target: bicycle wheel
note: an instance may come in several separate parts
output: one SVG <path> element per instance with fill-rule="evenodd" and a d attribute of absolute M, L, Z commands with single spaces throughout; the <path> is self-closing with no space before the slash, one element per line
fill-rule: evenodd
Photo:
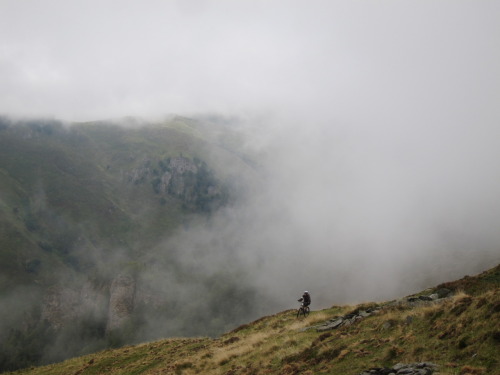
<path fill-rule="evenodd" d="M 302 306 L 298 309 L 297 314 L 297 318 L 301 315 L 303 315 L 305 318 L 309 313 L 309 309 L 308 307 L 304 307 Z"/>

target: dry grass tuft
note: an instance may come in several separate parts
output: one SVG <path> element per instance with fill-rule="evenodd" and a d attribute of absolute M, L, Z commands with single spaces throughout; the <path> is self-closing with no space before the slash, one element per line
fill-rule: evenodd
<path fill-rule="evenodd" d="M 342 349 L 337 358 L 340 360 L 342 359 L 351 352 L 349 349 Z"/>
<path fill-rule="evenodd" d="M 331 315 L 329 314 L 325 311 L 320 311 L 318 312 L 313 312 L 315 313 L 309 315 L 306 320 L 309 325 L 313 325 L 318 323 L 323 322 L 331 318 Z"/>
<path fill-rule="evenodd" d="M 248 336 L 243 340 L 228 340 L 225 342 L 231 341 L 231 343 L 224 346 L 215 350 L 212 357 L 214 362 L 220 365 L 222 365 L 228 362 L 232 359 L 242 356 L 254 351 L 266 341 L 270 336 L 274 335 L 274 332 L 270 331 L 258 331 Z"/>
<path fill-rule="evenodd" d="M 466 297 L 470 297 L 471 296 L 462 289 L 458 289 L 460 290 L 456 290 L 450 298 L 449 296 L 449 299 L 454 300 L 460 300 Z"/>
<path fill-rule="evenodd" d="M 459 375 L 480 375 L 485 374 L 486 369 L 484 368 L 477 368 L 466 365 L 461 368 Z"/>

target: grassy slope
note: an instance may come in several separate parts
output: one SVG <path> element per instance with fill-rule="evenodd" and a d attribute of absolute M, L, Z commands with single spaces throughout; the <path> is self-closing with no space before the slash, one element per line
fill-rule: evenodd
<path fill-rule="evenodd" d="M 149 159 L 153 169 L 159 160 L 180 155 L 205 160 L 220 173 L 227 165 L 236 164 L 236 169 L 245 170 L 243 163 L 217 142 L 216 135 L 211 134 L 198 123 L 184 119 L 174 119 L 165 123 L 133 128 L 126 128 L 106 123 L 76 124 L 69 129 L 56 122 L 34 121 L 30 123 L 0 127 L 0 291 L 22 284 L 32 284 L 37 280 L 50 285 L 50 273 L 69 257 L 63 252 L 74 245 L 77 236 L 88 246 L 95 246 L 100 249 L 124 248 L 139 255 L 147 251 L 185 220 L 186 214 L 177 200 L 167 197 L 163 201 L 155 194 L 149 181 L 139 184 L 127 182 L 127 173 L 142 167 Z M 27 268 L 36 268 L 34 262 L 41 264 L 32 272 L 26 272 Z"/>
<path fill-rule="evenodd" d="M 364 306 L 336 306 L 320 311 L 314 311 L 307 319 L 297 319 L 293 310 L 285 311 L 242 326 L 218 338 L 171 339 L 105 351 L 73 359 L 58 364 L 18 371 L 17 374 L 46 375 L 71 374 L 233 374 L 358 374 L 367 368 L 422 361 L 430 361 L 439 365 L 441 374 L 500 374 L 500 325 L 500 265 L 477 276 L 465 278 L 443 285 L 454 291 L 454 296 L 438 303 L 423 303 L 419 305 L 397 304 L 387 304 L 376 314 L 340 329 L 320 333 L 313 329 L 303 329 L 350 312 Z"/>
<path fill-rule="evenodd" d="M 110 213 L 109 207 L 117 207 L 113 201 L 113 193 L 109 187 L 108 178 L 95 163 L 94 150 L 86 138 L 55 124 L 43 125 L 38 126 L 3 129 L 0 138 L 0 227 L 2 232 L 0 256 L 3 260 L 0 269 L 12 285 L 32 283 L 41 279 L 48 281 L 50 275 L 61 261 L 59 255 L 73 242 L 77 232 L 83 233 L 80 228 L 90 225 L 86 233 L 108 244 L 119 242 L 114 233 L 126 233 L 131 221 L 119 208 Z M 23 272 L 35 260 L 41 264 L 37 272 Z M 8 287 L 5 280 L 0 280 L 0 284 L 4 289 Z M 41 251 L 41 246 L 45 242 L 45 251 Z"/>

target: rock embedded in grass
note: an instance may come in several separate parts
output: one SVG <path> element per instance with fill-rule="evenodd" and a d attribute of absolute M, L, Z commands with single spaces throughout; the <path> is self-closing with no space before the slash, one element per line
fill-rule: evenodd
<path fill-rule="evenodd" d="M 418 363 L 413 363 L 407 364 L 399 363 L 395 365 L 391 368 L 386 367 L 378 368 L 373 368 L 366 370 L 358 375 L 432 375 L 438 366 L 430 362 L 420 362 Z"/>

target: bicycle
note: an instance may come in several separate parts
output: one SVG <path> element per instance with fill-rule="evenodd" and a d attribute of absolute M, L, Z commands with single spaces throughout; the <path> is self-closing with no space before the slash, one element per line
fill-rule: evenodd
<path fill-rule="evenodd" d="M 305 317 L 304 318 L 308 316 L 310 312 L 310 310 L 309 306 L 304 306 L 302 303 L 301 305 L 297 311 L 297 319 L 301 314 Z"/>

